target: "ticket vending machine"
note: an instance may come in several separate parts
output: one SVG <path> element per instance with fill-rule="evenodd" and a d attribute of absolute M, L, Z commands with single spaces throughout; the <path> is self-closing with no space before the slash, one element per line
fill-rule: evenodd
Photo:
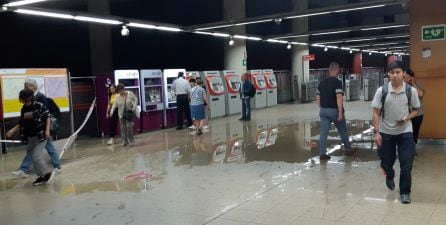
<path fill-rule="evenodd" d="M 262 70 L 252 70 L 250 71 L 251 77 L 251 81 L 257 91 L 255 96 L 251 100 L 251 108 L 259 109 L 260 108 L 265 108 L 267 99 L 266 92 L 266 88 L 267 88 L 266 84 L 265 77 L 262 72 Z"/>
<path fill-rule="evenodd" d="M 267 106 L 273 106 L 277 105 L 277 82 L 276 77 L 272 69 L 267 69 L 263 70 L 263 72 L 264 75 L 266 80 L 267 90 L 266 89 L 267 95 Z"/>
<path fill-rule="evenodd" d="M 137 107 L 139 112 L 141 111 L 141 107 L 140 80 L 140 75 L 138 70 L 115 70 L 114 73 L 115 80 L 115 84 L 123 83 L 125 86 L 125 90 L 133 92 L 137 99 Z M 140 119 L 136 116 L 135 115 L 134 123 L 134 127 L 138 132 L 142 132 Z"/>
<path fill-rule="evenodd" d="M 141 70 L 140 73 L 141 80 L 140 84 L 141 88 L 141 103 L 142 107 L 141 114 L 141 118 L 142 130 L 152 130 L 162 128 L 164 125 L 164 121 L 163 112 L 164 108 L 163 79 L 163 74 L 161 70 Z"/>
<path fill-rule="evenodd" d="M 236 71 L 230 70 L 226 70 L 225 72 L 224 70 L 222 75 L 225 83 L 226 93 L 226 115 L 230 115 L 240 113 L 241 111 L 242 105 L 239 91 L 241 83 L 241 77 Z"/>
<path fill-rule="evenodd" d="M 182 71 L 185 75 L 187 70 L 183 69 L 165 69 L 163 71 L 164 83 L 163 81 L 164 99 L 164 127 L 171 127 L 176 126 L 176 94 L 172 89 L 172 85 L 174 81 L 178 78 L 178 73 Z"/>
<path fill-rule="evenodd" d="M 225 116 L 226 112 L 225 99 L 225 90 L 222 78 L 219 71 L 202 71 L 201 75 L 206 85 L 206 89 L 208 96 L 210 108 L 210 118 Z"/>

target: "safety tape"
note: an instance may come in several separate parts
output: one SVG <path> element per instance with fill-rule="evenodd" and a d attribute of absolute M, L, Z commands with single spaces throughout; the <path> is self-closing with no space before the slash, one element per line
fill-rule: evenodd
<path fill-rule="evenodd" d="M 66 150 L 68 150 L 71 146 L 77 137 L 78 133 L 82 130 L 91 116 L 94 109 L 96 105 L 96 96 L 90 106 L 89 110 L 86 117 L 81 125 L 73 134 L 69 136 L 62 149 L 61 153 L 59 154 L 59 158 L 63 158 L 62 157 Z"/>

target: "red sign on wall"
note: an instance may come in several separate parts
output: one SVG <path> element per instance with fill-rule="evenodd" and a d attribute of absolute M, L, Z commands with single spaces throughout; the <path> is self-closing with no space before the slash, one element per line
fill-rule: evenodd
<path fill-rule="evenodd" d="M 303 58 L 304 60 L 309 61 L 315 60 L 315 54 L 310 54 L 308 55 L 304 55 Z"/>

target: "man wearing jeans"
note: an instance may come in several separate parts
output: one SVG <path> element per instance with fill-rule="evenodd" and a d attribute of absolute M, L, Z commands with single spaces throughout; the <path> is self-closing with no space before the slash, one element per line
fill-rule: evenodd
<path fill-rule="evenodd" d="M 242 99 L 242 117 L 238 120 L 245 121 L 250 121 L 251 119 L 251 111 L 250 104 L 251 98 L 249 94 L 250 94 L 252 88 L 255 88 L 251 83 L 246 73 L 241 75 L 242 84 L 241 85 L 239 90 L 240 94 L 240 98 Z"/>
<path fill-rule="evenodd" d="M 376 92 L 371 105 L 373 108 L 374 140 L 378 147 L 378 153 L 381 160 L 381 166 L 385 173 L 386 177 L 386 185 L 391 190 L 395 189 L 394 177 L 395 173 L 393 166 L 396 160 L 396 151 L 398 151 L 398 157 L 400 164 L 400 175 L 399 184 L 401 201 L 404 205 L 411 203 L 410 195 L 411 191 L 411 174 L 413 161 L 415 153 L 415 144 L 413 138 L 413 133 L 411 119 L 417 116 L 418 110 L 420 106 L 417 90 L 410 86 L 406 88 L 407 83 L 403 82 L 405 70 L 401 62 L 397 61 L 389 64 L 389 74 L 390 82 L 383 85 L 387 85 L 387 92 L 383 91 L 383 87 L 380 87 Z M 412 112 L 408 111 L 411 106 Z"/>
<path fill-rule="evenodd" d="M 32 163 L 32 145 L 28 145 L 27 151 L 26 155 L 17 171 L 13 171 L 12 174 L 21 177 L 28 177 Z M 32 91 L 34 95 L 33 99 L 43 104 L 48 109 L 47 97 L 42 93 L 37 90 L 37 83 L 35 79 L 27 78 L 26 77 L 24 86 L 26 90 Z M 51 163 L 55 169 L 55 172 L 62 172 L 61 164 L 58 153 L 54 145 L 52 137 L 49 137 L 46 143 L 45 147 L 51 159 Z"/>
<path fill-rule="evenodd" d="M 327 154 L 326 145 L 328 135 L 332 122 L 334 123 L 341 137 L 345 150 L 344 154 L 348 156 L 353 155 L 356 150 L 352 150 L 351 144 L 348 137 L 343 105 L 343 91 L 342 82 L 337 77 L 340 71 L 339 63 L 333 62 L 329 66 L 329 77 L 324 80 L 320 83 L 317 91 L 316 100 L 320 109 L 319 116 L 320 114 L 321 123 L 319 145 L 320 160 L 329 160 L 330 156 Z"/>

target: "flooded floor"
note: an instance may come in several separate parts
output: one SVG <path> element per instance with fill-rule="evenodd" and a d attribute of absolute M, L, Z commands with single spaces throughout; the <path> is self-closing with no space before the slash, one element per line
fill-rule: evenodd
<path fill-rule="evenodd" d="M 0 157 L 0 224 L 160 224 L 166 225 L 209 224 L 272 224 L 446 224 L 446 180 L 445 172 L 446 146 L 427 144 L 417 145 L 418 155 L 414 163 L 412 205 L 399 204 L 398 185 L 395 192 L 386 188 L 372 140 L 369 102 L 358 101 L 346 103 L 349 135 L 354 146 L 360 149 L 357 155 L 350 157 L 344 156 L 339 136 L 334 126 L 329 135 L 328 149 L 333 159 L 321 164 L 318 158 L 319 125 L 316 104 L 282 105 L 264 110 L 253 111 L 253 120 L 249 122 L 238 122 L 238 115 L 210 120 L 210 129 L 200 136 L 196 136 L 194 130 L 180 130 L 170 129 L 137 135 L 135 147 L 121 147 L 119 143 L 111 146 L 105 145 L 106 139 L 80 138 L 63 157 L 63 172 L 57 175 L 52 184 L 36 187 L 31 185 L 35 177 L 19 179 L 9 173 L 17 168 L 24 155 L 19 147 Z"/>

